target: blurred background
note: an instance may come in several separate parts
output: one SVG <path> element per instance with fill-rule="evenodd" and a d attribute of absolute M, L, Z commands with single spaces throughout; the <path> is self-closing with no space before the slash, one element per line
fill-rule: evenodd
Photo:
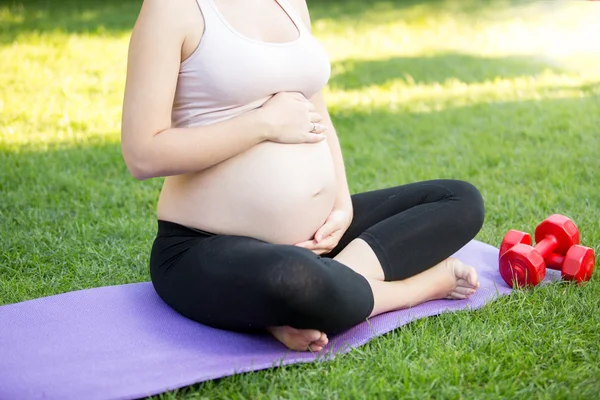
<path fill-rule="evenodd" d="M 384 105 L 394 109 L 406 107 L 424 112 L 492 100 L 534 99 L 542 92 L 553 98 L 575 96 L 578 83 L 595 84 L 600 73 L 600 5 L 593 2 L 577 1 L 459 0 L 434 1 L 422 0 L 371 1 L 341 0 L 309 1 L 315 34 L 325 45 L 333 63 L 333 74 L 329 89 L 333 105 L 344 108 L 358 103 Z M 103 0 L 19 1 L 1 0 L 0 5 L 0 113 L 0 133 L 3 146 L 36 145 L 111 137 L 114 141 L 119 128 L 120 111 L 129 34 L 141 5 L 141 0 Z"/>
<path fill-rule="evenodd" d="M 332 61 L 332 76 L 325 94 L 343 146 L 351 189 L 355 192 L 418 180 L 447 177 L 470 180 L 480 187 L 486 198 L 488 217 L 479 239 L 497 246 L 507 228 L 530 229 L 548 214 L 561 211 L 579 222 L 584 240 L 593 244 L 600 242 L 598 178 L 600 141 L 600 2 L 578 1 L 458 0 L 414 1 L 309 0 L 315 36 L 323 43 Z M 0 285 L 7 301 L 81 287 L 147 279 L 147 252 L 155 228 L 154 207 L 162 179 L 135 182 L 124 167 L 119 141 L 121 111 L 129 36 L 141 5 L 141 0 L 96 0 L 26 1 L 0 1 L 0 214 L 1 246 Z"/>

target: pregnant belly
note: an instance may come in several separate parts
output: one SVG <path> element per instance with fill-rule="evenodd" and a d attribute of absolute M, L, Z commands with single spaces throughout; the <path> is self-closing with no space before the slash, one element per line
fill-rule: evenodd
<path fill-rule="evenodd" d="M 336 192 L 336 184 L 334 166 L 328 144 L 324 141 L 314 144 L 289 145 L 267 142 L 262 143 L 235 157 L 199 173 L 166 178 L 159 204 L 159 218 L 168 220 L 214 233 L 250 236 L 273 243 L 294 244 L 311 238 L 332 210 Z"/>

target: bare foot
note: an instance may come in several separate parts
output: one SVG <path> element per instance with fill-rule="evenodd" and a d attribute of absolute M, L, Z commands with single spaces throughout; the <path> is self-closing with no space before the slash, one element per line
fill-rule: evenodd
<path fill-rule="evenodd" d="M 448 289 L 442 297 L 448 299 L 466 299 L 475 293 L 475 292 L 480 285 L 479 283 L 477 271 L 471 266 L 463 263 L 459 260 L 454 258 L 449 258 L 434 268 L 445 269 L 445 273 L 449 275 L 449 284 Z"/>
<path fill-rule="evenodd" d="M 298 351 L 305 351 L 309 350 L 315 352 L 321 351 L 328 343 L 328 339 L 326 334 L 317 330 L 305 329 L 296 329 L 289 326 L 280 326 L 278 327 L 271 327 L 267 329 L 274 337 L 290 349 Z"/>

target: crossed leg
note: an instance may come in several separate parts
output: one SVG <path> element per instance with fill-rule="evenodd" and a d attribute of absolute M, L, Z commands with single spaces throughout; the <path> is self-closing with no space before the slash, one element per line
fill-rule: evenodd
<path fill-rule="evenodd" d="M 448 258 L 435 266 L 419 274 L 401 281 L 387 282 L 383 280 L 383 274 L 381 266 L 375 254 L 368 244 L 361 239 L 356 239 L 334 258 L 365 277 L 371 287 L 374 298 L 374 307 L 369 318 L 386 312 L 408 308 L 428 301 L 445 298 L 452 299 L 465 299 L 474 294 L 479 285 L 477 272 L 473 267 L 465 264 L 454 258 Z M 289 326 L 267 328 L 269 332 L 290 349 L 302 351 L 309 349 L 316 352 L 320 351 L 328 344 L 328 338 L 326 334 L 317 330 L 307 329 L 296 329 Z"/>
<path fill-rule="evenodd" d="M 418 273 L 411 267 L 405 267 L 403 271 L 390 271 L 390 266 L 383 266 L 373 247 L 360 237 L 356 237 L 356 232 L 361 230 L 360 226 L 350 227 L 347 237 L 340 241 L 339 249 L 334 249 L 332 258 L 363 276 L 370 285 L 374 300 L 374 307 L 369 317 L 392 311 L 411 307 L 432 300 L 445 298 L 452 299 L 466 299 L 474 293 L 479 286 L 477 271 L 471 266 L 467 265 L 456 259 L 448 256 L 459 248 L 453 248 L 442 260 L 431 266 L 416 266 Z M 317 330 L 307 329 L 297 329 L 287 326 L 267 328 L 275 337 L 289 348 L 296 350 L 304 350 L 321 351 L 328 342 L 326 334 Z M 481 202 L 478 210 L 473 210 L 475 214 L 480 214 L 479 221 L 473 221 L 475 233 L 471 232 L 470 237 L 462 238 L 463 243 L 473 238 L 483 223 L 483 211 Z M 420 205 L 428 205 L 428 209 L 439 213 L 439 207 L 434 206 L 437 202 L 429 203 L 425 201 L 427 193 L 423 192 L 418 196 Z M 458 199 L 467 202 L 466 210 L 475 208 L 469 201 L 480 201 L 477 191 L 470 193 L 471 199 Z M 389 217 L 382 221 L 388 225 L 400 223 L 398 218 L 393 222 Z M 379 234 L 390 227 L 379 226 Z M 358 221 L 355 225 L 364 225 L 365 221 Z M 467 186 L 469 191 L 473 192 L 472 187 Z M 352 241 L 344 244 L 344 239 Z M 422 218 L 424 213 L 417 215 Z M 455 214 L 455 219 L 461 216 Z M 371 204 L 372 208 L 378 206 Z M 393 194 L 389 199 L 397 195 Z"/>

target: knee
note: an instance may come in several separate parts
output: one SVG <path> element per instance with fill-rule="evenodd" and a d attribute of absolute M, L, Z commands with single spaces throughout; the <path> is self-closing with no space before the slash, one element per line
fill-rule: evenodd
<path fill-rule="evenodd" d="M 291 311 L 291 318 L 290 325 L 299 329 L 316 329 L 329 333 L 334 333 L 342 331 L 351 327 L 362 321 L 370 313 L 372 306 L 372 293 L 368 282 L 355 272 L 331 259 L 321 258 L 298 247 L 297 254 L 292 258 L 288 258 L 286 265 L 282 267 L 278 273 L 274 274 L 270 290 L 286 309 Z"/>
<path fill-rule="evenodd" d="M 275 262 L 273 262 L 268 279 L 268 291 L 274 298 L 284 303 L 290 308 L 301 310 L 307 308 L 313 308 L 315 304 L 320 303 L 324 294 L 332 292 L 335 288 L 335 281 L 321 263 L 319 257 L 307 250 L 297 247 L 290 247 L 287 252 L 286 256 Z"/>
<path fill-rule="evenodd" d="M 485 211 L 484 200 L 479 190 L 470 182 L 456 180 L 458 181 L 452 181 L 452 186 L 451 190 L 455 199 L 461 202 L 461 207 L 460 216 L 467 229 L 475 235 L 477 234 L 482 227 L 485 219 Z"/>

